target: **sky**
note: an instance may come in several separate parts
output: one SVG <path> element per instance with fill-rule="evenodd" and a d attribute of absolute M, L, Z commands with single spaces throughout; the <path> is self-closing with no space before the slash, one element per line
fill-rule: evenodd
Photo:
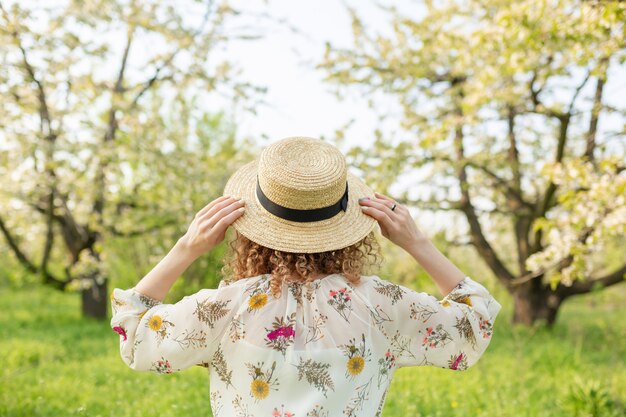
<path fill-rule="evenodd" d="M 314 2 L 297 2 L 281 0 L 255 1 L 234 1 L 230 4 L 246 13 L 266 13 L 276 20 L 284 19 L 287 23 L 279 26 L 268 19 L 258 19 L 259 32 L 267 34 L 263 39 L 250 42 L 236 42 L 221 50 L 222 56 L 229 57 L 242 70 L 240 78 L 270 88 L 264 99 L 269 103 L 260 108 L 257 115 L 243 115 L 238 119 L 240 132 L 262 140 L 272 141 L 289 136 L 332 136 L 336 129 L 354 119 L 347 141 L 352 144 L 373 140 L 373 131 L 377 127 L 375 111 L 369 108 L 366 101 L 355 92 L 343 95 L 341 99 L 333 94 L 334 86 L 322 80 L 324 75 L 323 71 L 314 69 L 315 64 L 322 60 L 325 42 L 330 40 L 334 46 L 350 47 L 352 43 L 351 20 L 342 1 L 322 0 Z M 359 2 L 358 13 L 368 20 L 376 22 L 373 27 L 383 30 L 388 26 L 373 2 Z M 289 27 L 297 28 L 298 33 L 294 33 Z"/>

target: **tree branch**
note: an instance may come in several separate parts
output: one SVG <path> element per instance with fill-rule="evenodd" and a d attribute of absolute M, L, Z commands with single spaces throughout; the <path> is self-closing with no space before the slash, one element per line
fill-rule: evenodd
<path fill-rule="evenodd" d="M 626 263 L 613 272 L 601 277 L 583 281 L 576 281 L 570 286 L 559 285 L 556 290 L 562 298 L 566 298 L 572 296 L 591 292 L 595 286 L 599 284 L 604 287 L 607 287 L 621 283 L 626 281 Z"/>
<path fill-rule="evenodd" d="M 461 191 L 461 200 L 460 198 L 461 209 L 465 214 L 468 221 L 473 242 L 477 250 L 498 278 L 502 281 L 504 285 L 508 286 L 510 281 L 514 278 L 513 274 L 509 271 L 499 258 L 485 237 L 469 194 L 469 186 L 465 169 L 465 160 L 463 144 L 463 137 L 462 126 L 459 122 L 455 129 L 454 146 L 456 153 L 456 158 L 459 164 L 458 175 Z M 455 108 L 460 120 L 462 119 L 462 111 L 459 106 Z M 459 98 L 462 99 L 462 91 L 459 91 Z"/>
<path fill-rule="evenodd" d="M 30 272 L 35 274 L 37 273 L 41 273 L 46 283 L 49 283 L 60 289 L 64 289 L 69 282 L 57 278 L 47 270 L 39 268 L 31 262 L 23 251 L 19 247 L 16 241 L 6 226 L 6 225 L 1 216 L 0 218 L 0 229 L 5 237 L 9 246 L 20 263 Z"/>
<path fill-rule="evenodd" d="M 0 10 L 8 24 L 12 26 L 11 35 L 15 44 L 20 51 L 24 67 L 23 68 L 32 82 L 34 82 L 36 86 L 36 93 L 39 105 L 40 127 L 42 134 L 47 140 L 53 141 L 57 138 L 52 130 L 51 123 L 51 118 L 44 87 L 42 82 L 36 76 L 34 68 L 30 63 L 27 52 L 21 41 L 20 33 L 18 31 L 16 22 L 12 24 L 10 16 L 1 3 L 0 4 Z"/>
<path fill-rule="evenodd" d="M 589 127 L 586 137 L 586 147 L 584 155 L 589 161 L 594 162 L 594 152 L 596 145 L 596 137 L 600 112 L 602 105 L 602 99 L 607 70 L 606 66 L 609 60 L 609 57 L 603 57 L 600 62 L 600 65 L 602 69 L 602 74 L 597 79 L 593 105 L 591 112 Z"/>

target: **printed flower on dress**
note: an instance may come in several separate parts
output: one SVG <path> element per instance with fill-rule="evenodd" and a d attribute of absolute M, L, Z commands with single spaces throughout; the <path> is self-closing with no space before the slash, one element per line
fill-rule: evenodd
<path fill-rule="evenodd" d="M 327 395 L 327 390 L 331 388 L 334 392 L 334 383 L 328 370 L 330 363 L 325 363 L 311 359 L 304 361 L 302 357 L 299 357 L 300 364 L 292 364 L 298 368 L 298 380 L 300 380 L 304 377 L 308 383 L 312 385 L 323 393 L 326 398 Z"/>
<path fill-rule="evenodd" d="M 330 290 L 329 295 L 331 298 L 327 301 L 345 320 L 349 322 L 348 316 L 352 310 L 352 303 L 349 293 L 348 295 L 347 286 L 338 290 Z"/>
<path fill-rule="evenodd" d="M 308 411 L 306 415 L 306 417 L 328 417 L 329 415 L 329 411 L 324 410 L 324 406 L 322 406 L 319 404 L 315 404 L 314 408 Z"/>
<path fill-rule="evenodd" d="M 252 378 L 250 386 L 250 393 L 257 401 L 266 398 L 269 394 L 271 388 L 278 389 L 279 382 L 274 378 L 273 380 L 273 374 L 276 367 L 276 361 L 273 362 L 270 370 L 263 370 L 264 362 L 257 362 L 256 366 L 250 363 L 245 363 L 249 370 L 249 374 Z"/>
<path fill-rule="evenodd" d="M 250 297 L 248 304 L 248 311 L 257 310 L 265 306 L 268 300 L 268 296 L 266 293 L 262 292 L 263 293 L 258 293 Z"/>
<path fill-rule="evenodd" d="M 320 312 L 316 307 L 314 310 L 312 324 L 307 325 L 308 329 L 307 335 L 304 344 L 306 344 L 323 338 L 325 333 L 321 330 L 326 324 L 327 319 L 328 321 L 328 316 Z"/>
<path fill-rule="evenodd" d="M 294 417 L 294 413 L 289 411 L 284 410 L 284 404 L 281 404 L 281 410 L 279 411 L 277 407 L 274 407 L 273 411 L 272 412 L 272 417 Z"/>
<path fill-rule="evenodd" d="M 172 322 L 164 319 L 158 314 L 154 314 L 147 320 L 146 325 L 153 331 L 154 331 L 157 338 L 157 347 L 168 335 L 168 331 L 169 327 L 173 327 L 176 325 Z"/>
<path fill-rule="evenodd" d="M 468 290 L 466 280 L 464 279 L 457 284 L 444 298 L 440 303 L 447 306 L 449 303 L 449 301 L 466 304 L 471 307 L 474 307 L 470 296 L 467 294 Z"/>
<path fill-rule="evenodd" d="M 471 323 L 468 317 L 466 316 L 460 318 L 456 317 L 456 323 L 454 326 L 458 330 L 461 337 L 466 339 L 470 343 L 474 349 L 477 347 L 477 343 L 473 328 Z"/>
<path fill-rule="evenodd" d="M 412 319 L 419 320 L 423 323 L 427 322 L 432 316 L 436 314 L 438 310 L 431 306 L 419 303 L 412 302 L 410 306 L 410 313 L 409 317 Z M 449 302 L 447 305 L 443 305 L 445 306 L 449 305 Z"/>
<path fill-rule="evenodd" d="M 391 299 L 391 303 L 392 305 L 403 298 L 405 291 L 402 287 L 397 284 L 389 282 L 385 283 L 380 280 L 376 279 L 372 282 L 376 285 L 374 289 L 381 294 Z"/>
<path fill-rule="evenodd" d="M 489 320 L 485 319 L 484 320 L 480 320 L 480 330 L 484 339 L 491 338 L 493 330 L 493 326 L 491 322 Z"/>
<path fill-rule="evenodd" d="M 115 326 L 114 328 L 113 326 L 113 330 L 120 334 L 122 337 L 123 335 L 123 341 L 126 341 L 127 339 L 127 337 L 125 329 L 119 326 Z"/>
<path fill-rule="evenodd" d="M 355 387 L 354 391 L 354 395 L 349 401 L 347 405 L 344 409 L 342 414 L 347 417 L 357 417 L 362 414 L 361 411 L 367 403 L 370 398 L 371 385 L 374 375 L 372 375 L 369 380 L 365 383 Z"/>
<path fill-rule="evenodd" d="M 150 369 L 153 372 L 159 373 L 170 374 L 172 373 L 172 367 L 169 361 L 167 360 L 162 356 L 161 355 L 161 359 L 153 362 L 152 361 L 152 365 Z"/>
<path fill-rule="evenodd" d="M 295 329 L 295 325 L 296 321 L 295 317 L 296 313 L 292 312 L 286 319 L 283 317 L 275 317 L 274 321 L 272 325 L 273 329 L 264 328 L 268 332 L 266 336 L 266 345 L 271 348 L 280 352 L 284 355 L 286 354 L 286 348 L 294 343 Z"/>
<path fill-rule="evenodd" d="M 462 352 L 459 353 L 461 354 L 455 355 L 451 355 L 453 356 L 449 359 L 448 364 L 449 368 L 455 370 L 464 370 L 468 367 L 466 355 Z"/>
<path fill-rule="evenodd" d="M 226 300 L 216 300 L 212 301 L 209 297 L 202 302 L 198 302 L 194 313 L 201 322 L 208 324 L 210 328 L 214 328 L 214 323 L 226 315 L 230 310 L 227 306 L 231 301 L 230 299 Z"/>
<path fill-rule="evenodd" d="M 426 329 L 427 334 L 423 337 L 422 346 L 425 346 L 427 351 L 430 348 L 435 348 L 444 346 L 453 340 L 451 336 L 444 328 L 440 322 L 433 330 L 432 326 Z"/>
<path fill-rule="evenodd" d="M 378 388 L 380 388 L 382 380 L 385 379 L 389 381 L 393 369 L 396 363 L 397 358 L 395 354 L 388 349 L 383 357 L 379 359 Z"/>
<path fill-rule="evenodd" d="M 214 368 L 214 369 L 221 381 L 225 383 L 227 389 L 230 386 L 234 387 L 232 383 L 232 377 L 233 371 L 228 368 L 228 364 L 225 358 L 222 350 L 219 344 L 210 363 Z"/>
<path fill-rule="evenodd" d="M 348 344 L 340 345 L 339 348 L 344 351 L 344 353 L 348 358 L 346 365 L 346 378 L 352 379 L 363 371 L 365 362 L 371 360 L 367 358 L 371 355 L 371 350 L 366 349 L 365 338 L 365 334 L 362 332 L 361 343 L 357 346 L 355 338 L 351 338 Z"/>

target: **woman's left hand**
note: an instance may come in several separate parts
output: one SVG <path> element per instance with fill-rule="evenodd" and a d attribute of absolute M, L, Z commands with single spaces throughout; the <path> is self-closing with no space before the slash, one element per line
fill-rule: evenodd
<path fill-rule="evenodd" d="M 222 196 L 214 200 L 204 207 L 195 215 L 193 220 L 184 236 L 180 239 L 180 243 L 190 252 L 192 256 L 197 257 L 210 250 L 224 240 L 227 228 L 238 218 L 244 213 L 244 201 L 231 197 Z"/>

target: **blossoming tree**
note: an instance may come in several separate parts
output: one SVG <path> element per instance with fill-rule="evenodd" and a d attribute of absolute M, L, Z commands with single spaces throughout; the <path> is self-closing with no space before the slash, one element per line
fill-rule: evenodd
<path fill-rule="evenodd" d="M 324 58 L 318 67 L 327 73 L 326 80 L 338 84 L 338 90 L 360 87 L 376 108 L 377 98 L 395 98 L 402 112 L 402 127 L 414 140 L 387 141 L 379 131 L 373 147 L 355 147 L 350 154 L 378 188 L 385 189 L 399 176 L 417 170 L 428 173 L 430 195 L 414 198 L 407 189 L 398 201 L 431 210 L 450 210 L 466 219 L 470 242 L 500 282 L 511 292 L 515 303 L 513 322 L 530 324 L 543 319 L 551 326 L 564 299 L 625 281 L 626 263 L 610 264 L 600 254 L 606 246 L 625 248 L 626 204 L 624 101 L 613 104 L 607 101 L 607 86 L 626 71 L 626 6 L 624 2 L 568 0 L 555 2 L 550 0 L 494 1 L 471 0 L 462 2 L 448 0 L 414 5 L 410 16 L 388 7 L 392 23 L 390 34 L 371 34 L 358 14 L 350 8 L 355 47 L 341 48 L 328 44 Z M 508 236 L 509 245 L 494 246 L 495 237 Z M 611 118 L 617 129 L 603 128 L 603 122 Z"/>

